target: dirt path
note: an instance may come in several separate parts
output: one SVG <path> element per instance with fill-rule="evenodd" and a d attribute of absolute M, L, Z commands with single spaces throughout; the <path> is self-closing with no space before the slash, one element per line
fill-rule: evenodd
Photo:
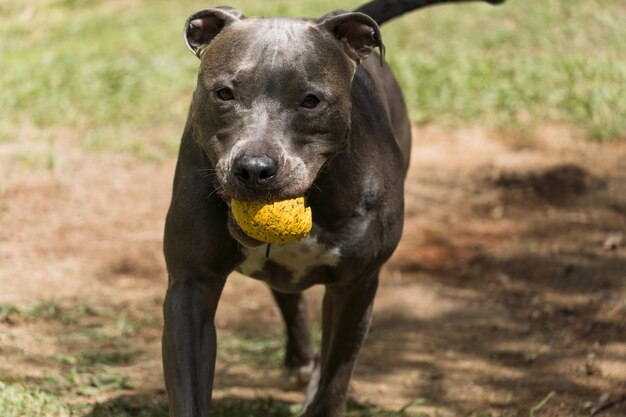
<path fill-rule="evenodd" d="M 412 402 L 409 411 L 434 416 L 527 416 L 533 406 L 539 406 L 535 416 L 585 416 L 596 410 L 599 416 L 619 417 L 626 413 L 626 144 L 598 145 L 575 140 L 570 130 L 558 127 L 542 127 L 532 140 L 492 134 L 478 128 L 453 131 L 431 127 L 416 129 L 411 170 L 408 178 L 405 234 L 397 251 L 384 270 L 372 329 L 352 385 L 352 397 L 360 404 L 369 404 L 395 411 Z M 0 144 L 0 354 L 0 380 L 63 389 L 78 402 L 110 401 L 133 397 L 142 407 L 163 401 L 159 351 L 160 307 L 166 281 L 160 246 L 163 221 L 169 198 L 173 161 L 150 165 L 126 156 L 85 153 L 69 135 L 60 134 L 54 145 L 58 160 L 53 171 L 39 168 L 36 161 L 44 159 L 49 146 L 22 142 Z M 216 321 L 221 341 L 216 384 L 216 398 L 256 398 L 270 396 L 290 404 L 302 400 L 299 392 L 286 390 L 280 374 L 280 320 L 267 290 L 257 282 L 234 274 L 226 287 Z M 131 384 L 81 391 L 77 386 L 97 387 L 94 368 L 129 377 Z M 317 320 L 321 292 L 318 288 L 308 293 L 312 315 Z M 34 164 L 17 157 L 27 146 Z M 66 373 L 73 368 L 78 377 L 68 383 Z"/>

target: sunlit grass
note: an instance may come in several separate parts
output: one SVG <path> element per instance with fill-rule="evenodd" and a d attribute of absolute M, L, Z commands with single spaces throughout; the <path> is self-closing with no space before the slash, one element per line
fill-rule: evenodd
<path fill-rule="evenodd" d="M 500 7 L 477 4 L 439 6 L 408 15 L 382 27 L 390 61 L 404 89 L 414 123 L 479 123 L 494 127 L 531 125 L 542 122 L 571 123 L 584 129 L 591 138 L 603 139 L 623 137 L 626 133 L 626 28 L 623 24 L 626 10 L 620 0 L 533 0 L 525 2 L 511 1 Z M 3 67 L 0 77 L 0 108 L 4 109 L 0 124 L 0 138 L 14 141 L 21 125 L 33 126 L 41 130 L 54 125 L 75 129 L 87 148 L 125 150 L 150 160 L 174 154 L 196 78 L 197 61 L 184 47 L 180 30 L 186 17 L 194 11 L 212 5 L 199 1 L 177 2 L 137 0 L 131 2 L 88 0 L 6 1 L 0 7 L 0 45 Z M 361 3 L 356 1 L 291 2 L 284 0 L 267 3 L 244 0 L 229 2 L 249 15 L 318 16 L 334 8 L 352 9 Z"/>
<path fill-rule="evenodd" d="M 36 388 L 30 388 L 21 384 L 7 384 L 0 381 L 0 409 L 5 417 L 29 417 L 33 416 L 42 417 L 67 417 L 81 415 L 80 413 L 86 409 L 85 407 L 75 406 L 71 404 L 60 396 L 52 394 Z"/>
<path fill-rule="evenodd" d="M 626 137 L 626 36 L 623 23 L 626 13 L 623 2 L 608 0 L 543 0 L 521 2 L 511 1 L 500 7 L 493 8 L 483 5 L 432 8 L 403 18 L 388 28 L 389 59 L 403 85 L 413 120 L 419 123 L 434 121 L 485 123 L 492 126 L 505 127 L 550 122 L 571 123 L 584 129 L 589 137 L 599 139 Z"/>

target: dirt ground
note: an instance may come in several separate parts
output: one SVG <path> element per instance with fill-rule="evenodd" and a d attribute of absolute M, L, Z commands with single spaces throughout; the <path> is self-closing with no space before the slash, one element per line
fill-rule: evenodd
<path fill-rule="evenodd" d="M 527 135 L 488 132 L 478 127 L 453 130 L 430 126 L 415 129 L 412 162 L 406 185 L 406 220 L 403 238 L 395 254 L 383 270 L 372 329 L 350 389 L 354 401 L 388 410 L 407 410 L 429 416 L 626 416 L 626 143 L 595 144 L 580 139 L 573 129 L 547 125 Z M 27 131 L 19 141 L 0 144 L 0 323 L 0 380 L 46 385 L 74 359 L 64 359 L 93 348 L 102 354 L 121 347 L 137 354 L 133 360 L 115 362 L 116 371 L 129 376 L 132 386 L 72 395 L 101 403 L 120 397 L 148 398 L 161 403 L 164 397 L 160 361 L 160 308 L 167 280 L 160 248 L 164 217 L 168 205 L 174 162 L 146 163 L 128 155 L 87 153 L 72 133 L 55 131 L 53 143 L 29 142 Z M 219 399 L 271 397 L 287 403 L 298 403 L 303 394 L 285 388 L 279 366 L 266 367 L 238 357 L 237 347 L 228 341 L 242 334 L 250 340 L 281 329 L 280 317 L 262 283 L 234 274 L 227 284 L 216 319 L 221 345 L 231 353 L 218 359 L 215 396 Z M 319 320 L 320 288 L 308 292 L 312 318 Z M 118 338 L 84 338 L 89 330 L 106 328 Z M 41 168 L 51 148 L 56 156 L 53 170 Z M 26 146 L 30 157 L 18 157 Z"/>

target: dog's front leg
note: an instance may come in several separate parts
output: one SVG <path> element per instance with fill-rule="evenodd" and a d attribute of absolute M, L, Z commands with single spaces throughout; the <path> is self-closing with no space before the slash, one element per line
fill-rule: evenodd
<path fill-rule="evenodd" d="M 216 333 L 214 323 L 214 317 L 225 278 L 217 277 L 201 279 L 190 278 L 176 279 L 171 277 L 164 304 L 164 328 L 162 346 L 164 373 L 169 402 L 170 417 L 207 417 L 211 399 L 216 353 Z"/>
<path fill-rule="evenodd" d="M 378 270 L 371 273 L 364 279 L 350 285 L 331 285 L 327 286 L 323 302 L 323 312 L 322 347 L 320 368 L 315 370 L 320 375 L 314 375 L 309 387 L 302 417 L 343 417 L 349 381 L 361 347 L 367 334 L 371 320 L 374 298 L 378 284 Z"/>
<path fill-rule="evenodd" d="M 294 386 L 300 386 L 306 384 L 310 378 L 314 360 L 314 350 L 308 323 L 306 305 L 305 300 L 302 293 L 282 293 L 272 289 L 272 293 L 281 312 L 286 326 L 287 340 L 284 363 L 290 384 Z"/>

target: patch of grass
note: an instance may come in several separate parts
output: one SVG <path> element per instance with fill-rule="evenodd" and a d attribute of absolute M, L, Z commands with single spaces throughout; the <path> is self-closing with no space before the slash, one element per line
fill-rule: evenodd
<path fill-rule="evenodd" d="M 409 402 L 400 408 L 398 412 L 400 413 L 404 413 L 410 411 L 413 407 L 426 404 L 428 401 L 426 398 L 420 397 Z"/>
<path fill-rule="evenodd" d="M 4 215 L 8 214 L 9 210 L 10 210 L 8 205 L 3 203 L 0 203 L 0 220 Z M 0 196 L 2 193 L 2 187 L 0 183 Z"/>
<path fill-rule="evenodd" d="M 78 361 L 77 357 L 72 355 L 66 354 L 55 354 L 51 356 L 50 355 L 50 359 L 59 364 L 66 365 L 75 365 Z"/>
<path fill-rule="evenodd" d="M 260 335 L 256 335 L 231 333 L 218 337 L 219 348 L 217 353 L 219 360 L 227 362 L 231 364 L 252 363 L 256 366 L 273 367 L 279 367 L 283 365 L 286 342 L 286 333 L 282 330 Z M 321 327 L 317 324 L 312 328 L 311 335 L 315 346 L 321 346 Z"/>
<path fill-rule="evenodd" d="M 296 417 L 300 409 L 300 404 L 293 404 L 282 402 L 268 397 L 251 399 L 229 398 L 213 400 L 211 417 Z M 92 411 L 85 417 L 167 417 L 167 407 L 164 400 L 149 402 L 145 398 L 121 397 L 105 403 L 96 405 Z M 395 412 L 355 403 L 350 403 L 347 408 L 346 417 L 426 417 L 423 413 L 407 413 Z"/>
<path fill-rule="evenodd" d="M 382 26 L 389 59 L 404 89 L 414 123 L 483 123 L 493 127 L 526 126 L 542 122 L 570 122 L 586 130 L 589 136 L 599 140 L 626 136 L 626 27 L 622 24 L 626 15 L 622 0 L 531 0 L 523 2 L 511 1 L 499 7 L 477 4 L 440 6 L 414 13 Z M 174 154 L 195 83 L 198 61 L 185 48 L 181 39 L 182 24 L 189 14 L 208 5 L 198 0 L 182 4 L 163 0 L 125 2 L 94 0 L 6 0 L 0 7 L 0 47 L 3 57 L 3 70 L 0 74 L 0 108 L 4 109 L 0 127 L 0 140 L 13 140 L 18 127 L 31 124 L 43 132 L 49 126 L 62 126 L 76 130 L 87 148 L 98 151 L 109 150 L 130 152 L 147 161 L 157 161 Z M 305 2 L 236 0 L 229 3 L 250 15 L 318 16 L 335 8 L 352 9 L 364 2 L 351 0 Z"/>
<path fill-rule="evenodd" d="M 21 309 L 9 304 L 0 306 L 0 322 L 16 323 L 45 321 L 45 328 L 57 341 L 59 348 L 54 355 L 35 358 L 43 362 L 48 362 L 59 370 L 49 373 L 43 380 L 36 382 L 40 387 L 44 387 L 53 393 L 68 394 L 89 397 L 101 392 L 128 389 L 133 388 L 130 379 L 123 367 L 134 364 L 144 350 L 128 347 L 133 341 L 127 337 L 134 334 L 148 324 L 154 323 L 155 319 L 149 318 L 147 313 L 137 313 L 124 308 L 120 309 L 109 308 L 86 302 L 44 300 Z"/>
<path fill-rule="evenodd" d="M 57 321 L 65 325 L 77 324 L 86 316 L 92 316 L 97 314 L 97 312 L 92 306 L 85 303 L 79 303 L 68 306 L 64 306 L 53 300 L 44 300 L 33 305 L 23 313 L 27 317 L 36 320 L 52 320 Z"/>
<path fill-rule="evenodd" d="M 99 340 L 129 336 L 134 334 L 146 326 L 155 324 L 158 320 L 147 314 L 133 312 L 126 308 L 117 310 L 84 302 L 65 302 L 61 303 L 54 300 L 41 300 L 22 310 L 10 305 L 0 306 L 0 320 L 9 315 L 20 316 L 32 320 L 55 321 L 65 326 L 76 326 L 75 331 L 87 336 L 93 340 Z"/>
<path fill-rule="evenodd" d="M 143 352 L 142 350 L 135 350 L 123 349 L 109 352 L 97 351 L 85 351 L 81 352 L 78 362 L 79 363 L 84 366 L 105 365 L 128 365 L 134 362 Z"/>
<path fill-rule="evenodd" d="M 176 139 L 154 125 L 162 127 L 164 123 L 171 122 L 178 127 L 185 114 L 189 99 L 188 93 L 193 89 L 195 60 L 188 56 L 182 59 L 184 48 L 167 48 L 173 39 L 180 39 L 180 25 L 186 10 L 178 5 L 162 1 L 154 7 L 149 1 L 136 6 L 117 1 L 36 1 L 18 2 L 9 0 L 0 19 L 0 48 L 3 52 L 4 69 L 0 77 L 0 107 L 10 110 L 3 115 L 2 136 L 9 137 L 17 125 L 25 123 L 41 128 L 52 126 L 68 126 L 80 130 L 84 143 L 97 149 L 125 150 L 140 136 L 145 143 L 158 147 L 160 142 Z"/>
<path fill-rule="evenodd" d="M 41 301 L 30 307 L 19 308 L 9 304 L 0 306 L 0 312 L 6 317 L 16 316 L 19 323 L 45 322 L 45 331 L 55 336 L 59 348 L 56 355 L 32 358 L 50 364 L 47 376 L 22 378 L 15 376 L 3 376 L 0 380 L 0 408 L 3 416 L 37 417 L 41 416 L 82 417 L 164 417 L 168 415 L 164 392 L 148 396 L 136 394 L 135 387 L 126 367 L 134 363 L 143 351 L 130 349 L 129 335 L 146 326 L 157 325 L 147 312 L 98 305 L 84 300 L 79 301 Z M 243 362 L 252 364 L 256 367 L 281 367 L 284 351 L 284 332 L 275 332 L 263 336 L 255 335 L 235 336 L 227 334 L 220 338 L 219 360 L 234 364 Z M 231 398 L 214 401 L 213 416 L 220 417 L 296 417 L 301 404 L 284 403 L 271 398 Z M 424 417 L 420 414 L 412 413 L 410 404 L 401 411 L 380 409 L 366 404 L 349 403 L 346 417 Z M 98 404 L 105 392 L 110 399 Z M 319 327 L 314 329 L 315 338 L 319 339 Z M 99 337 L 84 337 L 90 333 Z"/>
<path fill-rule="evenodd" d="M 122 310 L 115 320 L 115 328 L 119 331 L 121 335 L 126 336 L 131 335 L 135 333 L 142 328 L 149 324 L 154 322 L 153 318 L 145 316 L 136 317 L 127 310 Z"/>
<path fill-rule="evenodd" d="M 82 375 L 77 373 L 71 381 L 74 388 L 77 394 L 85 396 L 92 396 L 103 392 L 121 390 L 126 390 L 134 388 L 129 376 L 110 370 L 105 370 L 104 372 L 92 373 Z"/>
<path fill-rule="evenodd" d="M 24 147 L 11 156 L 17 162 L 17 166 L 24 172 L 38 171 L 44 169 L 51 172 L 54 172 L 57 166 L 57 155 L 50 143 L 47 150 L 37 150 Z"/>
<path fill-rule="evenodd" d="M 259 398 L 250 400 L 244 399 L 229 398 L 213 401 L 211 417 L 294 417 L 298 414 L 292 411 L 293 406 L 270 398 Z M 157 402 L 156 404 L 146 404 L 146 400 L 142 398 L 140 400 L 130 397 L 122 397 L 103 404 L 96 405 L 92 411 L 85 417 L 168 417 L 167 407 L 164 401 Z"/>
<path fill-rule="evenodd" d="M 277 332 L 262 336 L 257 336 L 230 334 L 219 339 L 219 348 L 217 353 L 219 360 L 232 364 L 247 363 L 253 363 L 257 366 L 278 367 L 281 365 L 284 358 L 284 332 Z"/>
<path fill-rule="evenodd" d="M 86 410 L 86 406 L 74 405 L 60 396 L 55 395 L 36 388 L 32 388 L 18 384 L 7 384 L 0 382 L 0 407 L 3 417 L 68 417 L 81 415 L 82 411 Z"/>
<path fill-rule="evenodd" d="M 106 392 L 124 390 L 132 390 L 135 386 L 130 377 L 120 370 L 112 366 L 106 366 L 99 364 L 91 366 L 87 366 L 79 362 L 82 358 L 77 358 L 70 355 L 63 355 L 64 364 L 70 364 L 70 366 L 63 366 L 61 372 L 48 374 L 41 380 L 35 382 L 39 388 L 43 388 L 48 392 L 59 395 L 68 396 L 72 398 L 80 397 L 88 399 L 101 393 Z M 61 357 L 55 357 L 54 360 L 58 362 Z"/>
<path fill-rule="evenodd" d="M 407 16 L 382 29 L 387 41 L 389 61 L 396 70 L 415 122 L 424 123 L 432 120 L 447 122 L 479 122 L 502 127 L 535 124 L 539 122 L 558 122 L 573 123 L 586 129 L 589 136 L 598 140 L 626 136 L 626 43 L 626 28 L 620 23 L 626 15 L 626 10 L 620 0 L 534 0 L 525 2 L 510 1 L 499 7 L 480 5 L 437 7 Z"/>
<path fill-rule="evenodd" d="M 132 398 L 122 397 L 104 403 L 96 404 L 91 412 L 84 417 L 169 417 L 168 411 L 167 407 L 163 401 L 159 402 L 151 401 L 149 402 L 144 399 L 138 401 Z"/>
<path fill-rule="evenodd" d="M 275 417 L 295 417 L 290 404 L 278 401 L 271 398 L 258 398 L 253 400 L 229 399 L 214 402 L 213 413 L 214 417 L 237 417 L 252 416 Z"/>
<path fill-rule="evenodd" d="M 14 321 L 14 317 L 20 314 L 20 310 L 15 306 L 11 304 L 7 303 L 2 303 L 0 306 L 0 322 L 4 323 L 5 322 L 10 323 Z"/>
<path fill-rule="evenodd" d="M 92 404 L 71 402 L 66 399 L 64 395 L 51 393 L 37 388 L 33 388 L 20 384 L 7 384 L 0 382 L 0 407 L 3 411 L 3 417 L 67 417 L 79 416 L 90 417 L 168 417 L 168 410 L 164 397 L 138 398 L 131 396 L 121 396 L 102 403 Z M 297 417 L 301 405 L 282 402 L 268 397 L 251 399 L 230 398 L 213 401 L 212 417 Z M 420 413 L 404 413 L 385 410 L 357 403 L 350 403 L 347 408 L 346 417 L 426 417 Z M 93 392 L 85 392 L 87 396 Z"/>

